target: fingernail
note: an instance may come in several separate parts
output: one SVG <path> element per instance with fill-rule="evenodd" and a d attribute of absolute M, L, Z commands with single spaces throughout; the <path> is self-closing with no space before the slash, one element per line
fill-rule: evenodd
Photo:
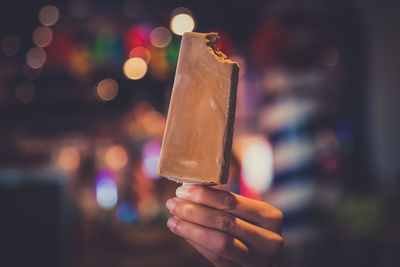
<path fill-rule="evenodd" d="M 176 191 L 176 196 L 180 198 L 184 198 L 184 199 L 188 197 L 189 196 L 189 192 L 190 186 L 186 185 L 185 185 L 178 187 Z"/>
<path fill-rule="evenodd" d="M 177 221 L 178 220 L 174 217 L 170 217 L 167 222 L 167 226 L 173 231 L 176 229 Z"/>
<path fill-rule="evenodd" d="M 172 212 L 174 209 L 176 205 L 176 203 L 175 199 L 172 198 L 170 199 L 166 202 L 166 206 L 168 210 L 172 213 Z"/>

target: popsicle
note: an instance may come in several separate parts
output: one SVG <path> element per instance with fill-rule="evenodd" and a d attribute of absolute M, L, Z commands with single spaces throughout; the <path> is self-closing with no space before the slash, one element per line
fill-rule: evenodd
<path fill-rule="evenodd" d="M 219 38 L 217 33 L 202 33 L 188 32 L 183 34 L 175 77 L 164 135 L 158 168 L 158 175 L 162 176 L 180 183 L 192 183 L 210 185 L 226 183 L 228 181 L 234 123 L 239 67 L 237 63 L 230 60 L 220 51 L 215 46 Z"/>

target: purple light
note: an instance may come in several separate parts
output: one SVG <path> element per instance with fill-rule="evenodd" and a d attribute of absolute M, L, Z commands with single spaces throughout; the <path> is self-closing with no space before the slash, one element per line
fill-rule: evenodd
<path fill-rule="evenodd" d="M 107 209 L 114 207 L 117 203 L 118 199 L 118 193 L 115 174 L 109 169 L 103 169 L 98 172 L 96 179 L 96 199 L 99 205 L 104 208 Z"/>
<path fill-rule="evenodd" d="M 143 148 L 142 153 L 143 157 L 142 168 L 143 172 L 150 178 L 154 179 L 158 179 L 159 177 L 157 174 L 158 163 L 160 154 L 161 147 L 161 143 L 159 140 L 155 140 L 153 139 L 146 143 Z"/>

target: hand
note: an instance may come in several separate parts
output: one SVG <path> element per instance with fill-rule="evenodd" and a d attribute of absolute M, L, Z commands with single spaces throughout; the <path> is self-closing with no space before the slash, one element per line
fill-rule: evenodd
<path fill-rule="evenodd" d="M 282 247 L 283 240 L 280 234 L 283 216 L 279 210 L 266 203 L 246 198 L 236 194 L 199 185 L 183 185 L 176 190 L 176 198 L 169 199 L 166 203 L 167 208 L 174 216 L 168 219 L 167 225 L 172 232 L 182 237 L 211 262 L 217 266 L 272 266 Z"/>

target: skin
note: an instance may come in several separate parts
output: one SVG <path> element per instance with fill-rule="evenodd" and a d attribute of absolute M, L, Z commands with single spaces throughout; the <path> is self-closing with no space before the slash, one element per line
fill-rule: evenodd
<path fill-rule="evenodd" d="M 263 266 L 272 267 L 276 258 L 281 250 L 283 244 L 283 240 L 280 234 L 282 225 L 283 215 L 279 210 L 266 203 L 254 200 L 229 192 L 199 185 L 183 185 L 176 190 L 176 197 L 169 199 L 166 203 L 167 208 L 173 216 L 169 218 L 167 225 L 172 232 L 182 237 L 207 259 L 216 266 Z"/>

